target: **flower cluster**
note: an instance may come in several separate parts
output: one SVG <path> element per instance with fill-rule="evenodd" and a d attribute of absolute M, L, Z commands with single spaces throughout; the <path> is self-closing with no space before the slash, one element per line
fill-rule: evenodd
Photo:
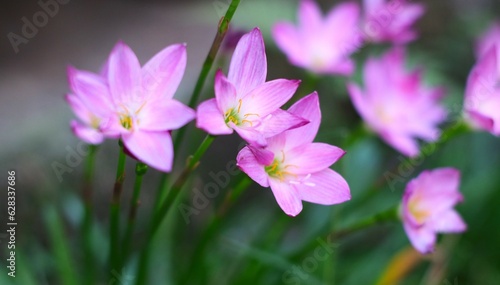
<path fill-rule="evenodd" d="M 171 131 L 182 127 L 196 118 L 196 126 L 211 135 L 228 135 L 235 132 L 248 143 L 237 155 L 237 164 L 241 170 L 262 187 L 270 187 L 278 204 L 287 215 L 296 216 L 302 211 L 302 201 L 325 205 L 339 204 L 351 199 L 350 189 L 346 180 L 330 167 L 347 153 L 340 148 L 326 143 L 314 142 L 321 122 L 320 97 L 316 91 L 300 99 L 287 110 L 280 109 L 295 95 L 301 80 L 277 79 L 267 81 L 267 63 L 264 40 L 260 28 L 254 28 L 239 39 L 230 62 L 227 75 L 220 69 L 216 71 L 214 81 L 214 97 L 199 104 L 195 111 L 173 98 L 183 76 L 187 57 L 185 44 L 174 44 L 162 50 L 142 67 L 133 51 L 121 41 L 114 47 L 100 75 L 69 67 L 68 74 L 71 92 L 65 97 L 80 121 L 71 121 L 71 127 L 76 136 L 91 144 L 101 144 L 105 138 L 120 139 L 128 153 L 138 160 L 163 172 L 171 172 L 174 156 Z M 286 22 L 279 22 L 273 27 L 272 34 L 279 48 L 284 51 L 292 64 L 319 74 L 333 74 L 350 75 L 355 72 L 355 62 L 349 57 L 360 48 L 360 40 L 378 43 L 389 42 L 397 45 L 378 58 L 370 57 L 364 65 L 362 72 L 363 88 L 352 82 L 346 85 L 353 105 L 369 128 L 402 154 L 413 157 L 420 154 L 419 140 L 434 142 L 440 137 L 439 125 L 445 121 L 447 113 L 440 102 L 444 94 L 443 88 L 431 88 L 424 84 L 422 68 L 407 70 L 404 44 L 416 39 L 417 34 L 412 28 L 415 21 L 423 15 L 424 9 L 421 4 L 409 4 L 404 1 L 365 0 L 363 10 L 353 2 L 339 4 L 324 17 L 318 5 L 311 0 L 302 0 L 298 12 L 299 26 Z M 413 246 L 423 254 L 433 251 L 437 232 L 465 232 L 466 226 L 453 207 L 463 199 L 459 191 L 460 171 L 450 168 L 442 168 L 431 171 L 425 171 L 407 185 L 400 209 L 400 215 L 406 232 Z M 469 77 L 465 99 L 465 113 L 473 125 L 500 136 L 500 28 L 495 24 L 477 43 L 478 62 Z"/>

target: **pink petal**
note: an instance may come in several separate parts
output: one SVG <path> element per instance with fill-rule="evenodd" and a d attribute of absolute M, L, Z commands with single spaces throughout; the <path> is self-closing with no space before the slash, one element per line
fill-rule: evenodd
<path fill-rule="evenodd" d="M 254 145 L 249 145 L 248 148 L 253 154 L 255 157 L 256 161 L 260 164 L 264 166 L 268 166 L 269 165 L 273 162 L 274 158 L 274 153 L 270 151 L 263 148 L 252 146 Z"/>
<path fill-rule="evenodd" d="M 76 136 L 87 143 L 96 145 L 101 143 L 104 141 L 104 137 L 102 133 L 95 129 L 82 125 L 79 123 L 75 121 L 71 121 L 70 125 L 73 132 Z"/>
<path fill-rule="evenodd" d="M 257 183 L 263 187 L 269 187 L 268 176 L 264 169 L 264 165 L 260 164 L 257 159 L 253 152 L 248 147 L 244 147 L 237 155 L 237 163 L 238 167 Z"/>
<path fill-rule="evenodd" d="M 427 254 L 434 251 L 434 247 L 436 240 L 436 234 L 431 230 L 425 227 L 421 227 L 417 228 L 410 225 L 404 222 L 404 228 L 407 235 L 414 248 L 423 254 Z"/>
<path fill-rule="evenodd" d="M 287 56 L 290 62 L 296 65 L 305 65 L 304 56 L 303 46 L 297 30 L 292 24 L 281 22 L 283 23 L 278 23 L 273 27 L 272 32 L 273 37 L 277 45 Z"/>
<path fill-rule="evenodd" d="M 474 125 L 478 128 L 491 132 L 493 132 L 494 128 L 494 121 L 493 119 L 483 115 L 481 113 L 474 111 L 466 110 L 466 112 L 468 116 Z"/>
<path fill-rule="evenodd" d="M 352 74 L 355 70 L 355 64 L 353 60 L 349 58 L 342 58 L 337 61 L 334 62 L 325 69 L 325 73 L 334 73 L 347 76 Z M 345 54 L 341 56 L 347 56 L 347 54 Z"/>
<path fill-rule="evenodd" d="M 321 120 L 321 112 L 319 104 L 319 97 L 317 92 L 313 92 L 298 101 L 290 107 L 288 111 L 296 115 L 305 119 L 309 120 L 309 123 L 301 127 L 287 131 L 285 134 L 286 138 L 286 143 L 288 148 L 293 148 L 304 144 L 311 143 L 314 139 L 318 131 Z"/>
<path fill-rule="evenodd" d="M 401 153 L 405 155 L 411 157 L 416 157 L 419 153 L 419 148 L 418 144 L 415 139 L 411 138 L 409 135 L 405 135 L 393 133 L 384 132 L 381 137 L 390 145 Z"/>
<path fill-rule="evenodd" d="M 287 215 L 292 216 L 296 216 L 301 212 L 302 208 L 302 203 L 300 199 L 300 195 L 296 191 L 293 186 L 275 179 L 269 179 L 269 184 L 277 202 L 281 208 Z"/>
<path fill-rule="evenodd" d="M 240 114 L 244 115 L 249 114 L 257 115 L 262 118 L 275 111 L 283 105 L 293 96 L 299 85 L 300 81 L 296 80 L 276 79 L 262 84 L 243 97 Z"/>
<path fill-rule="evenodd" d="M 325 205 L 329 205 L 338 204 L 350 200 L 351 198 L 350 190 L 348 185 L 344 178 L 336 172 L 330 169 L 326 169 L 313 174 L 300 185 L 295 186 L 303 201 Z"/>
<path fill-rule="evenodd" d="M 238 134 L 240 137 L 250 144 L 260 147 L 264 147 L 267 146 L 267 142 L 263 134 L 254 128 L 235 126 L 233 123 L 232 127 Z"/>
<path fill-rule="evenodd" d="M 121 104 L 141 99 L 142 95 L 141 80 L 141 69 L 140 64 L 135 54 L 127 45 L 122 42 L 118 42 L 111 53 L 109 58 L 108 73 L 109 87 L 115 104 Z"/>
<path fill-rule="evenodd" d="M 303 118 L 286 111 L 278 109 L 276 111 L 270 114 L 263 119 L 261 123 L 257 129 L 262 133 L 265 138 L 277 135 L 285 131 L 301 127 L 309 123 L 309 121 Z"/>
<path fill-rule="evenodd" d="M 346 3 L 341 3 L 336 6 L 328 14 L 325 21 L 325 29 L 329 31 L 337 31 L 332 33 L 331 37 L 334 43 L 339 44 L 343 44 L 343 41 L 353 40 L 355 39 L 355 35 L 358 31 L 358 24 L 360 16 L 360 8 L 358 4 L 353 2 L 344 2 Z M 353 44 L 351 46 L 350 52 L 356 49 Z M 339 27 L 343 27 L 340 30 Z"/>
<path fill-rule="evenodd" d="M 323 15 L 319 7 L 315 1 L 309 0 L 301 0 L 299 8 L 299 24 L 303 29 L 303 31 L 307 31 L 311 32 L 317 30 L 322 24 Z"/>
<path fill-rule="evenodd" d="M 79 119 L 86 124 L 89 125 L 91 124 L 93 116 L 96 116 L 91 112 L 90 112 L 88 108 L 82 101 L 78 96 L 70 94 L 69 94 L 64 97 L 72 110 Z"/>
<path fill-rule="evenodd" d="M 122 135 L 123 143 L 132 154 L 144 163 L 154 168 L 163 172 L 170 172 L 172 168 L 174 154 L 173 149 L 172 140 L 169 132 L 138 131 L 137 131 Z"/>
<path fill-rule="evenodd" d="M 267 63 L 263 38 L 259 28 L 255 28 L 249 33 L 244 35 L 240 40 L 237 45 L 231 60 L 228 76 L 229 81 L 233 83 L 239 95 L 243 96 L 265 81 L 267 73 Z"/>
<path fill-rule="evenodd" d="M 140 127 L 142 129 L 153 131 L 172 130 L 180 128 L 195 118 L 195 111 L 178 101 L 173 99 L 163 99 L 147 103 L 139 113 Z"/>
<path fill-rule="evenodd" d="M 90 72 L 82 71 L 76 69 L 72 67 L 68 67 L 68 77 L 71 89 L 75 95 L 79 97 L 83 104 L 85 104 L 89 110 L 101 117 L 108 116 L 112 109 L 110 94 L 104 78 Z"/>
<path fill-rule="evenodd" d="M 371 124 L 370 120 L 371 108 L 373 108 L 361 89 L 357 85 L 353 83 L 349 83 L 347 86 L 348 92 L 355 108 L 362 118 L 367 121 L 367 123 Z"/>
<path fill-rule="evenodd" d="M 375 13 L 380 12 L 379 10 L 383 8 L 386 1 L 387 0 L 363 0 L 364 9 L 366 14 L 371 15 L 372 15 Z"/>
<path fill-rule="evenodd" d="M 233 131 L 233 129 L 229 128 L 225 122 L 223 115 L 218 108 L 217 103 L 215 98 L 213 98 L 203 102 L 198 106 L 196 114 L 196 126 L 210 134 L 215 135 L 222 135 L 231 134 Z"/>
<path fill-rule="evenodd" d="M 443 233 L 457 233 L 466 231 L 467 226 L 458 213 L 454 210 L 449 210 L 432 219 L 429 224 L 435 231 Z"/>
<path fill-rule="evenodd" d="M 408 28 L 425 13 L 425 9 L 424 5 L 418 4 L 408 4 L 410 5 L 405 5 L 404 7 L 397 16 L 394 23 L 391 23 L 391 25 L 395 25 L 397 27 L 404 28 Z"/>
<path fill-rule="evenodd" d="M 286 157 L 285 162 L 288 165 L 292 165 L 297 166 L 289 168 L 289 171 L 299 175 L 302 174 L 306 175 L 321 171 L 329 167 L 345 154 L 345 151 L 337 147 L 323 143 L 309 143 L 311 144 L 302 145 L 290 150 L 285 153 Z"/>
<path fill-rule="evenodd" d="M 172 99 L 182 79 L 185 70 L 187 57 L 185 44 L 175 44 L 167 47 L 158 53 L 148 61 L 141 71 L 142 75 L 142 84 L 143 90 L 152 96 L 157 99 Z"/>
<path fill-rule="evenodd" d="M 214 89 L 218 107 L 223 113 L 228 111 L 231 108 L 237 108 L 238 104 L 238 95 L 234 86 L 224 75 L 220 69 L 216 73 L 215 78 Z"/>

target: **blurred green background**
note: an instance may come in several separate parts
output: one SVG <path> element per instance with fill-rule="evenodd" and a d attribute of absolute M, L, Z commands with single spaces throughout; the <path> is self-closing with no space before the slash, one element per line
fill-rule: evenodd
<path fill-rule="evenodd" d="M 207 226 L 224 203 L 225 197 L 245 175 L 229 175 L 228 185 L 206 201 L 200 200 L 197 191 L 225 174 L 234 161 L 242 142 L 236 135 L 218 138 L 203 159 L 180 204 L 182 209 L 194 209 L 187 221 L 179 208 L 175 209 L 164 223 L 155 241 L 148 284 L 245 284 L 376 284 L 385 272 L 403 272 L 401 284 L 500 284 L 500 206 L 500 140 L 487 133 L 476 132 L 456 137 L 427 158 L 404 181 L 414 178 L 423 169 L 451 166 L 461 170 L 464 202 L 457 207 L 469 227 L 467 233 L 441 237 L 436 255 L 422 258 L 408 250 L 409 243 L 400 223 L 382 225 L 334 240 L 328 240 L 325 234 L 399 203 L 405 183 L 398 183 L 390 188 L 382 175 L 401 166 L 400 155 L 373 136 L 368 136 L 347 148 L 348 153 L 334 166 L 348 181 L 352 192 L 352 201 L 332 207 L 306 204 L 298 217 L 290 218 L 280 210 L 270 191 L 253 184 L 233 206 L 227 209 L 214 231 L 206 231 Z M 80 69 L 98 71 L 115 43 L 121 39 L 131 46 L 143 63 L 163 47 L 176 42 L 188 42 L 188 67 L 176 97 L 185 103 L 190 95 L 203 61 L 215 34 L 217 23 L 230 1 L 86 1 L 72 0 L 60 6 L 58 11 L 16 54 L 6 35 L 11 32 L 21 34 L 23 16 L 30 18 L 41 9 L 37 1 L 3 2 L 0 11 L 0 113 L 0 169 L 4 170 L 4 190 L 0 191 L 0 284 L 62 284 L 59 259 L 81 280 L 85 274 L 82 264 L 84 259 L 79 228 L 83 213 L 81 194 L 85 146 L 70 133 L 69 122 L 74 116 L 62 97 L 68 90 L 65 67 L 70 64 Z M 410 65 L 424 65 L 428 83 L 447 87 L 446 103 L 452 113 L 450 124 L 459 116 L 466 79 L 474 62 L 473 41 L 494 18 L 500 19 L 500 1 L 426 0 L 427 12 L 417 26 L 421 33 L 420 39 L 409 46 Z M 290 65 L 270 37 L 270 27 L 278 20 L 295 20 L 297 2 L 284 0 L 243 0 L 233 19 L 232 29 L 245 31 L 259 25 L 265 36 L 268 62 L 268 79 L 283 78 L 307 79 L 304 71 Z M 361 123 L 349 100 L 345 86 L 349 78 L 326 76 L 319 79 L 315 87 L 303 85 L 298 96 L 319 90 L 323 120 L 317 140 L 343 147 L 348 137 Z M 102 272 L 106 267 L 108 214 L 118 153 L 117 142 L 109 140 L 99 147 L 95 168 L 93 246 L 96 268 Z M 17 172 L 16 217 L 18 223 L 16 235 L 16 279 L 7 276 L 7 169 Z M 141 249 L 160 174 L 150 169 L 145 177 L 134 242 L 135 249 Z M 176 170 L 183 166 L 187 157 L 201 141 L 204 134 L 191 123 L 188 127 L 189 138 L 176 155 Z M 137 257 L 137 253 L 122 272 L 103 272 L 102 284 L 133 284 Z M 124 219 L 132 191 L 134 162 L 129 158 L 122 200 Z M 378 54 L 387 47 L 367 46 L 354 55 L 360 68 L 368 56 Z M 335 244 L 325 260 L 317 259 L 314 252 L 326 242 Z M 222 50 L 215 65 L 226 70 L 231 52 Z M 209 75 L 202 98 L 213 97 L 213 75 Z M 68 172 L 58 175 L 53 168 L 60 164 L 69 166 Z M 325 12 L 339 1 L 319 1 Z M 402 252 L 395 266 L 389 267 L 391 260 Z M 359 67 L 353 79 L 360 80 Z M 406 264 L 410 268 L 406 273 L 401 268 Z"/>

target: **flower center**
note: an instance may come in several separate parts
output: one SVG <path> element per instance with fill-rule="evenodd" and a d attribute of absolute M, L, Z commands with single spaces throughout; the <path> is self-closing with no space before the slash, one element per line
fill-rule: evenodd
<path fill-rule="evenodd" d="M 97 129 L 98 129 L 100 124 L 100 120 L 99 118 L 95 116 L 91 116 L 90 125 L 92 128 Z"/>
<path fill-rule="evenodd" d="M 128 130 L 130 130 L 131 129 L 133 125 L 132 118 L 130 115 L 124 115 L 120 116 L 120 122 L 123 127 Z"/>
<path fill-rule="evenodd" d="M 422 209 L 417 208 L 419 203 L 417 198 L 414 200 L 409 202 L 408 206 L 409 210 L 409 211 L 415 220 L 420 224 L 424 223 L 430 215 L 430 212 Z"/>
<path fill-rule="evenodd" d="M 294 165 L 284 165 L 285 157 L 283 150 L 281 151 L 282 155 L 282 156 L 281 160 L 276 158 L 271 165 L 267 166 L 264 167 L 265 172 L 269 175 L 269 177 L 277 178 L 281 181 L 284 181 L 287 176 L 292 176 L 296 177 L 296 175 L 286 170 L 291 167 L 298 167 Z"/>
<path fill-rule="evenodd" d="M 261 117 L 257 114 L 253 114 L 251 113 L 245 114 L 244 113 L 243 118 L 241 118 L 240 114 L 242 103 L 242 99 L 238 99 L 238 107 L 236 108 L 230 108 L 226 111 L 224 115 L 225 122 L 229 127 L 229 123 L 232 123 L 237 126 L 241 126 L 247 123 L 250 127 L 254 126 L 252 121 L 246 119 L 250 116 L 254 116 Z"/>

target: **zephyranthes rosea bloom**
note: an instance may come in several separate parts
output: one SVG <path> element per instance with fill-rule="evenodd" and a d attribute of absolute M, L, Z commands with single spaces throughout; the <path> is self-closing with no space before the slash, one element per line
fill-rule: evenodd
<path fill-rule="evenodd" d="M 500 49 L 493 45 L 488 52 L 481 57 L 470 73 L 467 84 L 465 95 L 464 109 L 467 117 L 474 127 L 485 130 L 497 136 L 500 136 Z"/>
<path fill-rule="evenodd" d="M 493 22 L 489 27 L 481 36 L 476 43 L 476 49 L 475 47 L 476 57 L 479 59 L 485 55 L 493 46 L 497 47 L 499 54 L 500 52 L 500 22 Z"/>
<path fill-rule="evenodd" d="M 359 7 L 356 3 L 343 3 L 336 6 L 324 17 L 318 5 L 313 0 L 301 0 L 298 12 L 298 26 L 296 27 L 291 23 L 285 22 L 277 23 L 273 28 L 272 33 L 277 45 L 287 56 L 290 62 L 295 65 L 309 70 L 316 73 L 325 74 L 351 74 L 354 70 L 355 66 L 353 61 L 348 57 L 359 48 L 359 30 L 357 26 L 360 14 Z"/>
<path fill-rule="evenodd" d="M 425 10 L 423 4 L 411 3 L 406 0 L 364 0 L 364 17 L 362 25 L 366 40 L 374 42 L 392 42 L 398 44 L 403 44 L 415 40 L 419 34 L 412 29 L 413 24 L 424 14 Z"/>
<path fill-rule="evenodd" d="M 436 170 L 422 172 L 419 176 L 408 183 L 405 190 L 401 207 L 401 213 L 404 228 L 413 246 L 420 252 L 425 254 L 433 251 L 437 233 L 456 233 L 465 231 L 467 227 L 460 216 L 453 208 L 458 203 L 464 199 L 459 191 L 460 178 L 460 174 L 458 170 L 451 168 L 441 168 Z"/>
<path fill-rule="evenodd" d="M 446 119 L 445 109 L 437 103 L 445 92 L 439 88 L 428 88 L 423 83 L 421 69 L 409 72 L 405 71 L 405 51 L 401 48 L 394 48 L 379 59 L 372 58 L 367 61 L 364 68 L 363 79 L 365 87 L 364 92 L 354 82 L 347 85 L 353 103 L 358 112 L 371 129 L 378 133 L 382 139 L 400 152 L 408 156 L 415 156 L 419 154 L 418 138 L 428 141 L 436 141 L 440 134 L 437 125 Z"/>
<path fill-rule="evenodd" d="M 197 127 L 213 135 L 231 134 L 234 129 L 243 139 L 252 144 L 265 145 L 265 138 L 307 123 L 304 119 L 279 109 L 284 104 L 292 97 L 299 85 L 299 80 L 278 79 L 266 82 L 267 68 L 267 63 L 262 35 L 258 28 L 254 28 L 250 33 L 244 35 L 238 43 L 230 63 L 227 79 L 219 69 L 215 75 L 215 97 L 200 104 L 197 110 Z"/>
<path fill-rule="evenodd" d="M 237 157 L 237 163 L 240 168 L 255 181 L 263 187 L 270 187 L 279 205 L 287 215 L 295 216 L 302 211 L 302 201 L 326 205 L 338 204 L 346 201 L 351 198 L 348 184 L 338 173 L 328 168 L 345 154 L 343 150 L 337 147 L 323 143 L 312 143 L 318 131 L 321 115 L 317 93 L 313 93 L 295 103 L 288 111 L 296 115 L 308 119 L 310 123 L 301 127 L 287 131 L 268 139 L 268 144 L 266 148 L 259 148 L 251 145 L 242 149 Z"/>
<path fill-rule="evenodd" d="M 104 140 L 104 136 L 100 130 L 102 125 L 106 123 L 110 113 L 112 112 L 113 108 L 106 79 L 99 75 L 90 72 L 77 70 L 71 67 L 68 70 L 68 76 L 70 87 L 72 93 L 67 95 L 66 99 L 75 114 L 83 123 L 83 124 L 74 120 L 71 123 L 72 130 L 77 137 L 90 144 L 99 144 Z"/>
<path fill-rule="evenodd" d="M 73 91 L 80 96 L 74 97 L 68 96 L 68 100 L 76 113 L 88 111 L 90 115 L 84 122 L 88 121 L 91 128 L 98 131 L 106 136 L 121 138 L 127 150 L 139 160 L 159 170 L 166 172 L 170 172 L 173 161 L 173 149 L 170 131 L 181 127 L 193 119 L 195 115 L 194 111 L 172 98 L 182 78 L 186 64 L 186 49 L 184 44 L 171 45 L 160 52 L 142 67 L 133 51 L 126 45 L 120 42 L 114 48 L 109 57 L 104 74 L 110 91 L 104 91 L 104 80 L 97 77 L 70 71 L 70 79 Z M 79 118 L 86 118 L 80 114 Z M 80 92 L 74 91 L 79 88 Z M 89 135 L 97 136 L 93 133 Z"/>

